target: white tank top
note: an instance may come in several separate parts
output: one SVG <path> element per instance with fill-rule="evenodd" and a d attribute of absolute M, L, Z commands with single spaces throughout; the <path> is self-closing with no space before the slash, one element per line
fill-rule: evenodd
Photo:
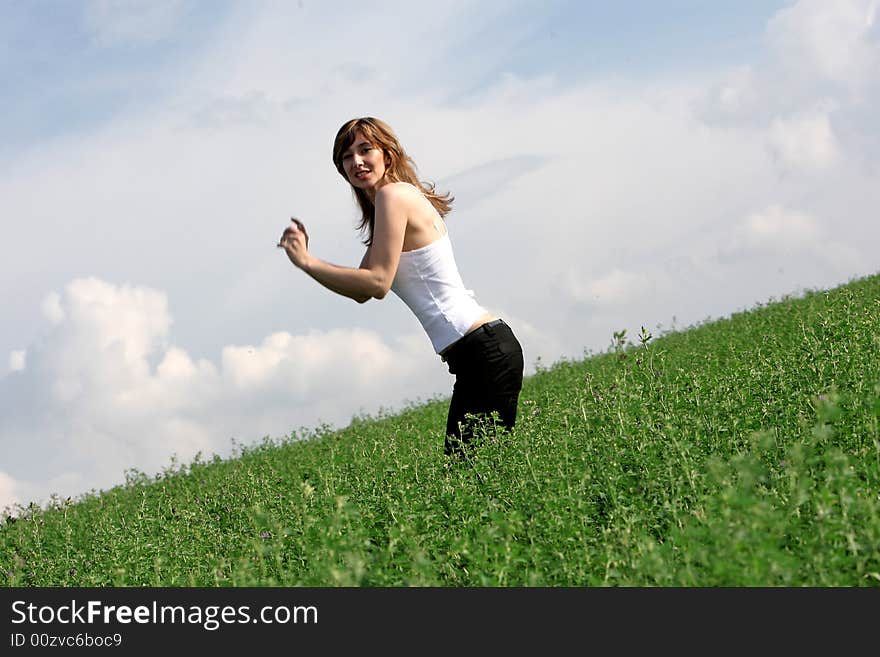
<path fill-rule="evenodd" d="M 413 311 L 431 340 L 435 352 L 439 353 L 466 334 L 467 330 L 487 312 L 475 301 L 473 291 L 465 288 L 454 258 L 448 232 L 430 244 L 418 249 L 402 252 L 396 274 L 391 286 L 392 291 Z"/>

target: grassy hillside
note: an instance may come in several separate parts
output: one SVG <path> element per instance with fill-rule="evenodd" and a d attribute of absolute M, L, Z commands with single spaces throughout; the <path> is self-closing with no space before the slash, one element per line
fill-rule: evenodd
<path fill-rule="evenodd" d="M 171 585 L 391 585 L 572 585 L 729 585 L 880 586 L 880 275 L 831 290 L 774 302 L 734 316 L 652 339 L 646 333 L 582 362 L 561 362 L 525 379 L 517 432 L 486 443 L 466 463 L 449 466 L 441 451 L 447 401 L 437 400 L 391 417 L 358 420 L 341 432 L 317 431 L 307 438 L 243 449 L 234 460 L 198 461 L 155 477 L 131 476 L 126 486 L 44 510 L 33 508 L 22 518 L 0 525 L 0 566 L 7 586 Z"/>

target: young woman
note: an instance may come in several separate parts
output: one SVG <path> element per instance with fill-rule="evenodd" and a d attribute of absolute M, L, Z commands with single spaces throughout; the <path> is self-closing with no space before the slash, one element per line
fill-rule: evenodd
<path fill-rule="evenodd" d="M 367 249 L 358 268 L 340 267 L 310 255 L 306 228 L 297 218 L 284 230 L 278 246 L 284 248 L 291 262 L 329 290 L 363 303 L 373 298 L 383 300 L 390 288 L 415 313 L 436 351 L 456 377 L 447 420 L 445 446 L 446 455 L 461 455 L 463 446 L 475 438 L 479 424 L 496 411 L 504 428 L 514 428 L 523 373 L 522 347 L 507 324 L 481 307 L 463 283 L 455 261 L 444 218 L 451 210 L 452 196 L 438 194 L 432 185 L 418 180 L 414 161 L 407 155 L 391 128 L 379 119 L 368 117 L 349 120 L 339 129 L 334 142 L 333 163 L 350 185 L 363 215 L 360 224 Z"/>

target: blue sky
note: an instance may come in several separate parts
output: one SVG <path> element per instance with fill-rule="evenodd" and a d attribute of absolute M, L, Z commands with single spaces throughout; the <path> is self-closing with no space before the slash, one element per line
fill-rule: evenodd
<path fill-rule="evenodd" d="M 684 66 L 693 71 L 751 60 L 760 46 L 762 29 L 768 19 L 784 3 L 768 1 L 720 2 L 693 1 L 649 2 L 631 0 L 624 2 L 580 2 L 534 3 L 527 21 L 533 26 L 531 33 L 519 43 L 509 62 L 511 71 L 527 75 L 539 75 L 551 70 L 564 78 L 614 75 L 646 75 L 663 74 Z M 519 15 L 512 18 L 519 23 Z"/>
<path fill-rule="evenodd" d="M 145 15 L 154 29 L 102 32 L 96 10 L 90 10 L 88 2 L 61 3 L 43 0 L 32 2 L 6 2 L 2 4 L 0 80 L 5 91 L 3 124 L 0 128 L 0 145 L 7 156 L 48 139 L 90 129 L 119 115 L 143 111 L 175 94 L 187 80 L 188 67 L 220 36 L 234 31 L 235 22 L 247 22 L 252 12 L 248 4 L 224 1 L 171 3 L 167 25 L 158 14 Z M 437 60 L 421 62 L 420 71 L 427 74 L 420 84 L 429 84 L 432 78 L 456 81 L 456 99 L 478 92 L 503 71 L 526 77 L 552 75 L 564 82 L 609 76 L 630 77 L 664 75 L 685 67 L 694 74 L 721 66 L 752 61 L 760 51 L 763 25 L 783 3 L 770 1 L 704 2 L 678 0 L 674 2 L 509 2 L 468 10 L 474 13 L 493 11 L 493 20 L 479 23 L 476 30 L 449 35 L 451 46 Z M 126 3 L 105 3 L 111 10 L 103 20 L 124 15 Z M 133 15 L 144 15 L 144 7 L 163 3 L 131 3 Z M 345 3 L 329 3 L 339 18 L 346 14 Z M 421 82 L 409 78 L 405 83 L 416 86 Z"/>
<path fill-rule="evenodd" d="M 0 64 L 0 79 L 5 90 L 5 112 L 8 118 L 4 123 L 0 137 L 6 151 L 26 147 L 57 136 L 87 130 L 121 113 L 136 111 L 141 107 L 161 101 L 176 89 L 186 72 L 187 61 L 205 46 L 234 10 L 227 1 L 186 3 L 173 13 L 173 25 L 152 36 L 147 30 L 137 39 L 123 32 L 115 39 L 110 33 L 102 37 L 87 2 L 59 2 L 38 0 L 33 2 L 2 2 L 0 32 L 3 54 Z"/>
<path fill-rule="evenodd" d="M 451 392 L 452 381 L 414 317 L 394 295 L 361 306 L 325 290 L 293 268 L 275 245 L 291 214 L 307 223 L 314 256 L 355 267 L 362 255 L 350 190 L 330 163 L 331 142 L 339 125 L 353 116 L 376 115 L 392 124 L 422 175 L 457 197 L 448 225 L 462 277 L 486 308 L 509 321 L 524 347 L 527 369 L 606 348 L 614 331 L 682 327 L 807 289 L 827 288 L 879 270 L 880 142 L 880 0 L 757 2 L 511 2 L 474 0 L 422 3 L 91 1 L 0 3 L 0 77 L 5 121 L 0 126 L 0 303 L 0 507 L 119 484 L 127 468 L 159 472 L 173 456 L 186 463 L 195 453 L 228 455 L 232 438 L 242 444 L 321 423 L 343 426 L 356 416 Z M 441 455 L 442 426 L 432 444 Z"/>

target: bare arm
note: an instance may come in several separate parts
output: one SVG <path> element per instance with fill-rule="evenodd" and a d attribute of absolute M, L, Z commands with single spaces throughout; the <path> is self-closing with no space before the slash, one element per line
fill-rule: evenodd
<path fill-rule="evenodd" d="M 337 265 L 312 257 L 301 269 L 319 283 L 328 289 L 338 294 L 351 298 L 359 303 L 363 303 L 373 297 L 382 298 L 377 292 L 379 283 L 369 269 L 360 267 L 356 269 Z"/>
<path fill-rule="evenodd" d="M 395 276 L 403 244 L 407 219 L 407 211 L 399 190 L 388 184 L 378 191 L 376 197 L 376 217 L 373 234 L 373 243 L 367 250 L 358 268 L 342 267 L 319 259 L 309 254 L 304 227 L 297 222 L 285 230 L 279 245 L 284 248 L 293 263 L 322 285 L 334 292 L 362 303 L 371 298 L 382 299 L 387 293 Z"/>

